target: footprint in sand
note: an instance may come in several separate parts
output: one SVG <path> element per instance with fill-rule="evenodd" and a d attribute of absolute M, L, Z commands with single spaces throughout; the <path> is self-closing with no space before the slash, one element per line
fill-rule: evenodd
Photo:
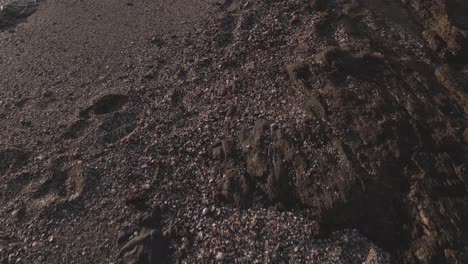
<path fill-rule="evenodd" d="M 98 127 L 99 131 L 97 133 L 98 139 L 104 143 L 113 143 L 125 137 L 131 133 L 136 129 L 137 125 L 137 116 L 133 113 L 124 112 L 122 113 L 118 112 L 111 117 L 104 120 Z"/>
<path fill-rule="evenodd" d="M 85 178 L 82 164 L 80 161 L 70 162 L 66 162 L 61 159 L 57 159 L 53 164 L 50 169 L 48 177 L 39 184 L 33 195 L 34 200 L 33 205 L 42 208 L 52 203 L 64 203 L 74 201 L 81 196 L 85 187 Z"/>
<path fill-rule="evenodd" d="M 3 191 L 3 196 L 8 200 L 19 196 L 18 194 L 22 193 L 32 181 L 33 180 L 33 176 L 31 173 L 27 172 L 23 172 L 13 176 L 13 178 L 6 183 L 6 187 Z"/>
<path fill-rule="evenodd" d="M 20 168 L 26 164 L 28 159 L 30 155 L 26 152 L 16 149 L 8 149 L 4 150 L 0 150 L 0 175 L 4 175 L 5 174 L 9 171 L 13 169 L 17 169 Z"/>
<path fill-rule="evenodd" d="M 115 112 L 119 110 L 128 103 L 129 99 L 128 95 L 116 94 L 110 94 L 102 96 L 98 99 L 89 107 L 81 112 L 80 113 L 80 117 L 84 118 L 88 118 L 91 113 L 95 115 L 102 115 L 111 113 Z"/>
<path fill-rule="evenodd" d="M 119 94 L 109 94 L 101 97 L 95 100 L 93 104 L 84 110 L 79 113 L 79 119 L 71 124 L 65 131 L 62 135 L 63 138 L 68 139 L 77 139 L 81 137 L 90 129 L 93 124 L 92 116 L 98 117 L 101 116 L 105 116 L 109 114 L 115 113 L 122 109 L 129 101 L 129 97 L 127 95 Z M 112 120 L 116 118 L 112 116 L 108 119 Z"/>
<path fill-rule="evenodd" d="M 68 139 L 76 139 L 80 137 L 84 134 L 91 123 L 89 120 L 83 119 L 79 119 L 70 125 L 63 134 L 63 138 Z"/>

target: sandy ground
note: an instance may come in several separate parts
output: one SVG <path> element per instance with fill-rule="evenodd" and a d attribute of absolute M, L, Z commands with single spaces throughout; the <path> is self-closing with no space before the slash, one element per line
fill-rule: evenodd
<path fill-rule="evenodd" d="M 468 196 L 466 115 L 468 108 L 465 86 L 468 82 L 464 21 L 454 9 L 466 7 L 455 0 L 447 11 L 432 2 L 406 1 L 408 5 L 385 1 L 172 1 L 50 0 L 39 2 L 34 12 L 16 25 L 1 28 L 0 45 L 0 263 L 424 263 L 463 263 L 467 258 L 466 230 Z"/>

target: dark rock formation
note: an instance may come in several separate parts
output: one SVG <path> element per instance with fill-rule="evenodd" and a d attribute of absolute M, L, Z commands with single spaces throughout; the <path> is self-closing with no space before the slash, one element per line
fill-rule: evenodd
<path fill-rule="evenodd" d="M 468 4 L 462 0 L 435 0 L 431 1 L 421 0 L 403 0 L 401 1 L 412 8 L 413 12 L 417 15 L 425 29 L 423 32 L 423 36 L 428 43 L 430 48 L 442 55 L 441 56 L 454 62 L 467 62 L 468 58 L 468 27 L 467 20 Z"/>
<path fill-rule="evenodd" d="M 11 27 L 22 21 L 24 19 L 31 15 L 35 11 L 36 7 L 36 0 L 8 0 L 0 2 L 0 30 Z"/>
<path fill-rule="evenodd" d="M 153 264 L 164 263 L 168 253 L 168 243 L 161 231 L 161 217 L 159 208 L 155 208 L 150 212 L 142 213 L 139 217 L 141 229 L 137 235 L 131 238 L 128 242 L 124 244 L 120 250 L 119 255 L 123 259 L 124 263 L 135 264 Z M 120 235 L 118 241 L 121 244 L 130 237 L 124 233 Z"/>

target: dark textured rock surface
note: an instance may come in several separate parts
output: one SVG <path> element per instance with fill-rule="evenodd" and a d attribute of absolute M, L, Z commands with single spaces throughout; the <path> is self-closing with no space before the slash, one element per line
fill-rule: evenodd
<path fill-rule="evenodd" d="M 0 0 L 0 30 L 10 28 L 22 21 L 33 13 L 36 9 L 37 5 L 36 0 Z"/>
<path fill-rule="evenodd" d="M 122 247 L 119 252 L 119 255 L 125 263 L 138 264 L 153 264 L 166 263 L 166 260 L 168 252 L 168 244 L 167 240 L 163 235 L 161 231 L 161 213 L 159 208 L 155 208 L 150 212 L 144 212 L 139 217 L 140 223 L 140 229 L 135 236 L 134 236 L 126 243 Z M 126 239 L 121 236 L 119 240 L 120 243 Z"/>
<path fill-rule="evenodd" d="M 446 58 L 452 61 L 466 63 L 468 60 L 468 27 L 466 14 L 468 11 L 468 5 L 465 1 L 457 0 L 436 0 L 432 1 L 416 0 L 402 0 L 402 2 L 408 5 L 412 8 L 414 13 L 418 16 L 424 27 L 423 35 L 431 48 Z"/>

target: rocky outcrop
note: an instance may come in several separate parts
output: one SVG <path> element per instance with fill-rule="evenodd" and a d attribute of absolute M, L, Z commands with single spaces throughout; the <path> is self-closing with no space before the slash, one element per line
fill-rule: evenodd
<path fill-rule="evenodd" d="M 436 0 L 432 1 L 418 0 L 402 0 L 402 2 L 410 6 L 421 22 L 425 29 L 422 34 L 424 38 L 427 42 L 430 48 L 437 52 L 443 57 L 455 62 L 467 62 L 468 58 L 468 22 L 466 15 L 468 12 L 468 4 L 462 0 Z"/>
<path fill-rule="evenodd" d="M 309 110 L 311 120 L 321 120 L 313 124 L 286 124 L 282 126 L 259 118 L 251 129 L 241 129 L 237 148 L 239 152 L 236 164 L 254 184 L 269 202 L 278 204 L 286 208 L 298 207 L 310 209 L 320 222 L 320 233 L 327 234 L 339 228 L 358 227 L 363 233 L 394 254 L 398 260 L 407 263 L 462 263 L 466 261 L 468 246 L 462 236 L 468 232 L 463 225 L 468 219 L 465 209 L 468 204 L 468 195 L 466 185 L 466 129 L 464 125 L 466 112 L 466 75 L 447 65 L 439 66 L 435 71 L 425 64 L 390 57 L 364 50 L 356 51 L 335 47 L 329 47 L 315 55 L 313 60 L 288 64 L 285 69 L 289 77 L 291 88 L 309 98 L 304 107 Z M 245 191 L 235 194 L 245 197 Z"/>
<path fill-rule="evenodd" d="M 163 235 L 161 231 L 161 214 L 160 209 L 156 207 L 150 212 L 144 212 L 139 215 L 140 229 L 137 235 L 131 236 L 124 232 L 119 236 L 118 241 L 122 246 L 119 253 L 119 257 L 122 257 L 124 263 L 133 264 L 146 264 L 167 263 L 165 262 L 169 249 L 167 240 Z"/>
<path fill-rule="evenodd" d="M 0 30 L 11 27 L 22 21 L 24 19 L 31 15 L 35 11 L 36 7 L 36 0 L 7 0 L 0 3 Z"/>

